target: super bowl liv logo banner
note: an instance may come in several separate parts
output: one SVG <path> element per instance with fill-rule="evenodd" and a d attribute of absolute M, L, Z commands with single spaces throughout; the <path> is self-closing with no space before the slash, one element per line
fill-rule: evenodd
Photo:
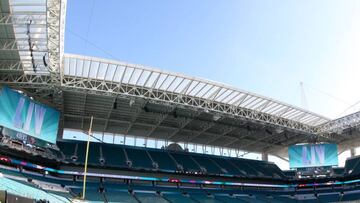
<path fill-rule="evenodd" d="M 336 144 L 331 144 L 327 143 L 325 144 L 309 144 L 297 145 L 289 146 L 288 153 L 289 151 L 289 158 L 290 168 L 312 167 L 325 166 L 338 166 L 338 152 Z"/>
<path fill-rule="evenodd" d="M 0 92 L 0 125 L 40 139 L 44 140 L 48 142 L 55 143 L 57 134 L 60 113 L 55 109 L 34 101 L 27 97 L 7 87 L 3 87 Z"/>
<path fill-rule="evenodd" d="M 31 122 L 32 124 L 32 120 L 34 117 L 34 126 L 35 134 L 36 136 L 40 136 L 41 131 L 46 111 L 46 108 L 43 107 L 30 101 L 29 104 L 27 111 L 24 107 L 25 102 L 26 102 L 25 98 L 21 97 L 18 101 L 18 103 L 13 121 L 13 125 L 17 128 L 22 128 L 25 132 L 30 132 Z M 26 116 L 24 121 L 23 119 L 23 112 Z"/>

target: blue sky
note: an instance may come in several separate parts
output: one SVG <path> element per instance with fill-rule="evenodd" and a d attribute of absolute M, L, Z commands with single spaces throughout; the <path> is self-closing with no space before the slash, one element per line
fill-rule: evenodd
<path fill-rule="evenodd" d="M 298 106 L 302 105 L 301 100 L 300 81 L 304 82 L 304 90 L 308 109 L 331 118 L 339 117 L 346 108 L 360 100 L 360 82 L 358 78 L 360 73 L 360 3 L 355 0 L 342 1 L 326 0 L 312 1 L 308 0 L 298 1 L 271 0 L 255 1 L 228 0 L 224 1 L 208 0 L 183 0 L 179 1 L 153 0 L 149 1 L 131 0 L 111 0 L 106 1 L 94 0 L 68 0 L 65 42 L 65 52 L 114 59 L 141 64 L 217 81 L 273 98 Z"/>

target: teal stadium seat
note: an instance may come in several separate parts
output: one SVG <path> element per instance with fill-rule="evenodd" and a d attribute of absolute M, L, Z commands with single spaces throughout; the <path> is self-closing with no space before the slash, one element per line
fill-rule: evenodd
<path fill-rule="evenodd" d="M 201 170 L 199 166 L 191 159 L 189 155 L 185 154 L 182 154 L 173 152 L 169 154 L 175 159 L 178 164 L 182 165 L 185 171 L 194 172 L 200 172 Z"/>
<path fill-rule="evenodd" d="M 192 203 L 196 203 L 196 201 L 194 201 L 184 195 L 180 193 L 174 192 L 165 192 L 167 193 L 163 193 L 163 197 L 167 200 L 172 203 L 182 203 L 187 202 Z"/>
<path fill-rule="evenodd" d="M 93 189 L 87 188 L 86 191 L 85 195 L 85 199 L 89 202 L 94 203 L 102 203 L 104 202 L 104 198 L 102 194 L 99 193 L 97 189 Z M 81 197 L 82 192 L 82 188 L 73 188 L 72 190 L 74 194 L 75 194 L 79 197 Z"/>
<path fill-rule="evenodd" d="M 168 203 L 167 201 L 158 194 L 153 192 L 135 192 L 135 196 L 139 199 L 141 203 Z"/>
<path fill-rule="evenodd" d="M 177 170 L 176 164 L 166 151 L 162 151 L 148 150 L 148 152 L 154 161 L 155 162 L 157 163 L 160 170 L 166 171 L 170 171 L 172 172 Z"/>
<path fill-rule="evenodd" d="M 343 167 L 335 167 L 337 168 L 333 168 L 333 174 L 336 176 L 340 177 L 344 176 L 345 172 L 345 168 Z"/>
<path fill-rule="evenodd" d="M 211 160 L 205 155 L 196 155 L 194 154 L 190 156 L 201 166 L 205 168 L 208 174 L 217 174 L 217 175 L 222 173 L 221 169 Z"/>
<path fill-rule="evenodd" d="M 239 171 L 236 166 L 232 163 L 231 159 L 224 157 L 225 158 L 217 156 L 212 156 L 211 159 L 217 163 L 220 166 L 228 172 L 226 174 L 225 172 L 222 174 L 233 175 L 239 176 L 241 177 L 245 177 L 246 175 L 246 174 Z"/>
<path fill-rule="evenodd" d="M 345 193 L 341 198 L 340 196 L 339 201 L 344 201 L 342 202 L 350 201 L 348 202 L 352 201 L 356 201 L 357 202 L 360 198 L 360 193 L 353 193 L 347 192 L 349 193 Z"/>
<path fill-rule="evenodd" d="M 143 148 L 118 145 L 99 143 L 91 143 L 89 151 L 89 165 L 100 166 L 100 157 L 105 160 L 105 166 L 109 167 L 124 168 L 128 168 L 127 160 L 125 154 L 126 151 L 127 158 L 132 162 L 132 169 L 139 169 L 152 170 L 156 169 L 152 161 L 152 160 L 158 164 L 158 169 L 164 171 L 173 172 L 178 170 L 177 163 L 183 166 L 184 172 L 203 172 L 200 168 L 204 168 L 209 175 L 222 175 L 244 177 L 250 178 L 252 177 L 285 179 L 287 178 L 281 170 L 274 164 L 269 162 L 254 160 L 207 155 L 192 153 L 178 152 L 155 149 L 147 149 Z M 60 142 L 59 146 L 68 158 L 74 155 L 75 147 L 77 146 L 77 154 L 78 159 L 75 163 L 84 164 L 85 158 L 86 142 L 78 142 L 72 143 L 64 142 Z M 349 161 L 347 161 L 348 165 L 346 168 L 353 167 L 355 172 L 358 171 L 360 175 L 360 165 L 357 163 L 358 159 Z M 101 157 L 101 150 L 103 157 Z M 356 168 L 357 164 L 359 168 Z"/>
<path fill-rule="evenodd" d="M 245 201 L 241 200 L 240 199 L 233 196 L 232 196 L 225 194 L 220 194 L 216 195 L 215 193 L 215 197 L 218 201 L 219 200 L 224 203 L 246 203 Z"/>
<path fill-rule="evenodd" d="M 251 177 L 255 177 L 267 175 L 266 173 L 265 175 L 263 170 L 262 172 L 262 167 L 260 166 L 259 168 L 259 164 L 257 162 L 249 160 L 243 159 L 237 159 L 233 158 L 229 160 L 236 165 L 238 169 L 244 171 L 247 175 L 247 176 Z"/>
<path fill-rule="evenodd" d="M 284 170 L 286 171 L 282 171 L 287 178 L 294 179 L 296 175 L 296 171 L 294 170 Z"/>
<path fill-rule="evenodd" d="M 127 167 L 126 160 L 123 148 L 120 146 L 119 146 L 107 144 L 106 145 L 102 145 L 102 152 L 105 159 L 105 165 L 111 167 L 117 167 L 122 168 Z"/>
<path fill-rule="evenodd" d="M 128 158 L 132 163 L 132 168 L 151 169 L 149 170 L 154 169 L 152 162 L 147 153 L 146 150 L 142 149 L 130 148 L 125 148 L 125 150 L 128 156 Z"/>
<path fill-rule="evenodd" d="M 321 193 L 318 197 L 318 199 L 319 199 L 321 203 L 334 202 L 338 202 L 339 200 L 339 194 L 327 194 L 321 195 Z"/>
<path fill-rule="evenodd" d="M 100 161 L 99 161 L 101 157 L 100 152 L 100 148 L 98 144 L 94 143 L 90 143 L 89 147 L 88 164 L 91 165 L 98 166 L 100 163 Z"/>
<path fill-rule="evenodd" d="M 108 189 L 105 192 L 106 200 L 107 198 L 108 203 L 138 203 L 136 199 L 127 191 L 114 190 Z"/>
<path fill-rule="evenodd" d="M 206 203 L 222 203 L 221 201 L 215 198 L 215 196 L 210 196 L 204 193 L 191 193 L 189 197 L 197 202 Z"/>
<path fill-rule="evenodd" d="M 282 171 L 276 164 L 272 163 L 268 163 L 264 162 L 264 169 L 267 170 L 271 171 L 274 178 L 285 179 L 286 179 L 286 177 L 284 173 Z"/>
<path fill-rule="evenodd" d="M 37 188 L 26 182 L 16 181 L 8 178 L 2 177 L 0 177 L 0 190 L 5 190 L 9 193 L 10 193 L 24 197 L 38 200 L 43 199 L 49 200 L 52 203 L 65 203 L 70 202 L 67 198 L 60 196 L 56 194 L 50 193 L 38 188 Z"/>
<path fill-rule="evenodd" d="M 356 158 L 351 158 L 346 160 L 345 167 L 345 174 L 351 176 L 357 175 L 360 174 L 360 167 L 359 165 L 360 157 L 354 157 Z"/>
<path fill-rule="evenodd" d="M 71 159 L 75 154 L 75 149 L 76 143 L 64 142 L 58 142 L 57 145 L 60 149 L 64 155 L 65 156 L 65 160 L 68 161 L 72 161 Z"/>

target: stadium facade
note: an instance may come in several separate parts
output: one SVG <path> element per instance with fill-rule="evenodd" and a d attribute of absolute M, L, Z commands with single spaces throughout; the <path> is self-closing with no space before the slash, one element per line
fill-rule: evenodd
<path fill-rule="evenodd" d="M 301 143 L 319 144 L 328 143 L 335 144 L 339 152 L 359 146 L 359 131 L 360 111 L 334 120 L 301 108 L 217 82 L 165 71 L 156 68 L 99 58 L 64 53 L 64 40 L 66 0 L 0 0 L 0 78 L 1 132 L 0 157 L 1 167 L 0 188 L 6 201 L 10 202 L 13 194 L 26 201 L 70 202 L 81 193 L 84 180 L 84 166 L 89 166 L 86 199 L 93 202 L 244 202 L 290 202 L 302 201 L 319 202 L 353 200 L 359 198 L 358 184 L 360 175 L 359 158 L 348 159 L 344 168 L 328 166 L 305 167 L 295 171 L 282 171 L 273 163 L 267 161 L 267 156 L 272 154 L 288 161 L 288 147 Z M 76 138 L 64 140 L 64 135 L 72 136 L 77 135 L 86 137 L 90 126 L 94 137 L 87 157 L 86 143 Z M 325 147 L 309 147 L 309 160 L 315 163 L 316 156 L 325 153 Z M 250 151 L 264 155 L 262 161 L 239 158 Z M 129 140 L 139 147 L 126 146 Z M 150 149 L 149 145 L 156 146 L 161 149 Z M 52 112 L 51 119 L 45 116 Z"/>

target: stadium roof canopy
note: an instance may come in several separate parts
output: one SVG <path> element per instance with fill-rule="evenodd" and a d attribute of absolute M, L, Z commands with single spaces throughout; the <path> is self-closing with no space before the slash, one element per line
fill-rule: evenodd
<path fill-rule="evenodd" d="M 61 129 L 67 128 L 87 130 L 91 116 L 95 116 L 94 131 L 154 138 L 235 148 L 245 150 L 279 154 L 284 154 L 288 145 L 311 140 L 347 143 L 354 138 L 355 133 L 344 136 L 346 130 L 357 126 L 360 117 L 358 113 L 334 121 L 312 112 L 272 99 L 216 82 L 169 72 L 145 66 L 98 58 L 67 54 L 63 54 L 66 0 L 0 0 L 0 83 L 9 85 L 15 88 L 20 88 L 43 102 L 53 105 L 62 111 Z"/>

